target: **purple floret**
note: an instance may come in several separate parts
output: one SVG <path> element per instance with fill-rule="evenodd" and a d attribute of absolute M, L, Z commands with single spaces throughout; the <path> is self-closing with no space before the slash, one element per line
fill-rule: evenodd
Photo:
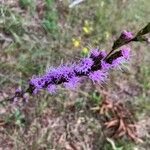
<path fill-rule="evenodd" d="M 33 76 L 31 80 L 30 79 L 30 84 L 34 85 L 37 89 L 43 88 L 42 87 L 45 83 L 44 79 L 41 77 L 39 77 Z"/>
<path fill-rule="evenodd" d="M 67 80 L 72 77 L 76 75 L 75 74 L 72 66 L 62 65 L 56 68 L 51 68 L 48 70 L 46 74 L 47 74 L 47 76 L 51 79 L 55 78 L 57 80 L 61 80 L 59 79 L 63 78 Z"/>
<path fill-rule="evenodd" d="M 100 53 L 103 58 L 106 57 L 107 54 L 105 50 L 101 50 Z"/>
<path fill-rule="evenodd" d="M 56 85 L 52 84 L 49 84 L 47 87 L 48 92 L 51 93 L 55 93 L 56 91 Z"/>
<path fill-rule="evenodd" d="M 73 65 L 71 66 L 63 66 L 61 69 L 61 70 L 63 74 L 63 76 L 62 74 L 63 78 L 65 78 L 68 82 L 71 78 L 75 77 L 74 66 Z"/>
<path fill-rule="evenodd" d="M 89 77 L 94 83 L 96 83 L 94 82 L 100 83 L 105 81 L 107 77 L 107 73 L 103 71 L 99 70 L 98 71 L 90 72 Z"/>
<path fill-rule="evenodd" d="M 91 57 L 95 57 L 94 58 L 99 56 L 100 54 L 100 52 L 98 48 L 94 48 L 92 49 L 91 49 L 89 54 L 90 54 Z"/>
<path fill-rule="evenodd" d="M 90 58 L 82 58 L 79 63 L 79 65 L 78 63 L 75 67 L 75 71 L 79 73 L 85 73 L 89 71 L 94 63 L 92 59 Z"/>
<path fill-rule="evenodd" d="M 89 54 L 90 54 L 91 59 L 92 58 L 95 58 L 100 57 L 102 59 L 103 58 L 107 55 L 105 51 L 103 50 L 100 51 L 98 48 L 94 48 L 96 49 L 91 49 Z"/>
<path fill-rule="evenodd" d="M 67 82 L 66 82 L 63 84 L 66 88 L 71 89 L 75 89 L 78 83 L 79 83 L 81 79 L 78 77 L 74 77 L 70 78 L 71 79 Z"/>
<path fill-rule="evenodd" d="M 111 66 L 112 65 L 108 63 L 104 60 L 102 60 L 101 63 L 101 69 L 104 70 L 108 70 Z"/>
<path fill-rule="evenodd" d="M 129 47 L 125 47 L 125 46 L 121 48 L 121 51 L 122 55 L 125 59 L 129 59 L 130 54 L 129 51 L 130 53 L 130 48 Z"/>
<path fill-rule="evenodd" d="M 129 40 L 133 38 L 133 33 L 125 30 L 121 33 L 121 37 L 126 40 Z"/>
<path fill-rule="evenodd" d="M 122 47 L 120 51 L 121 55 L 121 56 L 113 60 L 112 65 L 112 67 L 117 67 L 121 64 L 125 62 L 127 62 L 127 59 L 128 61 L 130 54 L 129 56 L 130 48 L 128 47 Z"/>
<path fill-rule="evenodd" d="M 120 67 L 120 66 L 124 61 L 125 63 L 125 61 L 124 57 L 120 57 L 114 60 L 113 61 L 111 65 L 112 68 L 116 68 Z"/>
<path fill-rule="evenodd" d="M 58 80 L 60 79 L 63 74 L 63 73 L 60 66 L 56 68 L 52 68 L 52 67 L 47 70 L 46 72 L 46 76 L 44 77 L 47 77 L 48 80 L 52 80 L 54 78 Z"/>

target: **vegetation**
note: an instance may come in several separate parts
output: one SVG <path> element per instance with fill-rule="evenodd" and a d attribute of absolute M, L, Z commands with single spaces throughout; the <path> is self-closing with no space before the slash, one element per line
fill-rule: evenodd
<path fill-rule="evenodd" d="M 45 91 L 42 91 L 30 99 L 28 103 L 19 103 L 16 105 L 6 102 L 0 104 L 0 149 L 30 149 L 34 150 L 41 149 L 68 149 L 113 150 L 111 149 L 120 150 L 148 149 L 150 136 L 148 132 L 150 128 L 150 121 L 149 117 L 150 104 L 149 100 L 150 94 L 150 61 L 149 44 L 145 42 L 141 43 L 132 43 L 132 58 L 127 68 L 122 71 L 112 71 L 107 85 L 100 86 L 89 81 L 82 84 L 75 90 L 71 91 L 60 87 L 58 93 L 52 95 Z M 74 61 L 87 54 L 91 47 L 98 47 L 101 49 L 106 49 L 108 53 L 113 43 L 124 29 L 131 31 L 135 33 L 150 21 L 150 17 L 149 0 L 91 0 L 85 1 L 69 9 L 69 1 L 42 0 L 15 0 L 11 1 L 0 2 L 0 102 L 9 96 L 13 94 L 18 87 L 24 87 L 33 74 L 42 74 L 45 69 L 49 66 L 57 66 L 63 62 Z M 121 102 L 126 105 L 129 110 L 134 113 L 135 120 L 137 121 L 139 137 L 144 140 L 142 144 L 137 144 L 125 136 L 121 139 L 117 139 L 109 137 L 103 131 L 103 117 L 93 109 L 98 107 L 105 97 L 109 100 L 113 100 Z"/>

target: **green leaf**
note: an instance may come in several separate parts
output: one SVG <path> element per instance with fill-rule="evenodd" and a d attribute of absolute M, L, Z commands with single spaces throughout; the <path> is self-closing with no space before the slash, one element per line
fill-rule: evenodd
<path fill-rule="evenodd" d="M 145 27 L 138 32 L 136 37 L 147 34 L 148 33 L 150 33 L 150 21 Z"/>
<path fill-rule="evenodd" d="M 136 41 L 140 42 L 147 41 L 147 38 L 143 36 L 136 36 L 136 37 L 132 39 L 132 41 Z"/>
<path fill-rule="evenodd" d="M 128 42 L 123 39 L 119 37 L 114 43 L 112 49 L 114 50 L 120 47 L 126 43 L 126 42 Z"/>

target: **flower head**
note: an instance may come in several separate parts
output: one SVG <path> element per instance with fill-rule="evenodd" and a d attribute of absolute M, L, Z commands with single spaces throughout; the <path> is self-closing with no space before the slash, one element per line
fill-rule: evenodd
<path fill-rule="evenodd" d="M 111 65 L 112 68 L 119 68 L 121 64 L 125 62 L 125 61 L 124 57 L 120 57 L 114 60 L 113 61 Z"/>
<path fill-rule="evenodd" d="M 72 42 L 74 47 L 79 47 L 81 42 L 81 39 L 79 38 L 74 39 L 76 38 L 72 38 Z"/>
<path fill-rule="evenodd" d="M 131 48 L 123 46 L 121 49 L 122 56 L 126 59 L 129 59 L 130 53 L 129 55 L 130 49 Z"/>
<path fill-rule="evenodd" d="M 76 65 L 75 69 L 77 72 L 84 73 L 88 72 L 92 66 L 94 62 L 93 61 L 91 58 L 82 58 L 79 63 L 79 64 Z"/>
<path fill-rule="evenodd" d="M 106 52 L 104 51 L 100 51 L 97 49 L 92 49 L 87 57 L 82 58 L 78 63 L 76 63 L 69 65 L 61 65 L 57 67 L 50 67 L 43 75 L 37 76 L 33 76 L 29 82 L 30 86 L 30 91 L 31 93 L 35 93 L 39 90 L 43 88 L 48 90 L 50 93 L 54 93 L 58 84 L 63 84 L 66 88 L 73 89 L 74 89 L 81 80 L 83 76 L 89 77 L 94 83 L 96 83 L 94 82 L 100 83 L 105 81 L 107 77 L 109 68 L 113 68 L 118 67 L 123 62 L 128 60 L 129 56 L 129 48 L 127 47 L 122 47 L 121 50 L 116 52 L 109 57 L 105 60 Z"/>
<path fill-rule="evenodd" d="M 30 79 L 30 84 L 34 85 L 37 89 L 43 88 L 41 87 L 44 85 L 45 81 L 42 77 L 39 77 L 33 76 L 31 80 Z"/>
<path fill-rule="evenodd" d="M 90 57 L 95 58 L 99 56 L 101 56 L 101 58 L 105 57 L 106 56 L 106 52 L 103 50 L 100 51 L 98 48 L 94 48 L 96 49 L 91 49 L 90 53 Z"/>
<path fill-rule="evenodd" d="M 89 27 L 85 26 L 82 27 L 84 28 L 82 28 L 85 33 L 88 34 L 90 33 L 90 31 Z"/>
<path fill-rule="evenodd" d="M 87 19 L 86 21 L 85 19 L 84 24 L 82 28 L 84 33 L 87 34 L 88 34 L 93 30 L 91 25 L 90 24 L 90 23 Z"/>
<path fill-rule="evenodd" d="M 89 77 L 93 82 L 97 82 L 100 83 L 105 81 L 107 77 L 107 73 L 103 71 L 99 70 L 98 71 L 94 71 L 89 73 Z"/>
<path fill-rule="evenodd" d="M 118 51 L 122 54 L 120 55 L 122 56 L 118 57 L 112 61 L 112 67 L 117 67 L 121 64 L 125 62 L 127 62 L 128 58 L 129 59 L 130 54 L 129 51 L 130 53 L 130 48 L 128 47 L 122 47 L 120 51 Z"/>
<path fill-rule="evenodd" d="M 133 33 L 125 30 L 121 33 L 121 37 L 126 40 L 129 40 L 133 38 Z"/>

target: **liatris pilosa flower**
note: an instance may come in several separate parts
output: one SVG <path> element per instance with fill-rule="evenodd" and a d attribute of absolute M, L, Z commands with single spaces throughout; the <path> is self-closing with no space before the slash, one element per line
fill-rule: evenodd
<path fill-rule="evenodd" d="M 58 67 L 54 68 L 52 67 L 47 70 L 46 71 L 43 75 L 35 76 L 32 77 L 29 82 L 29 87 L 25 92 L 18 90 L 17 89 L 15 97 L 20 97 L 24 98 L 28 96 L 24 95 L 27 93 L 31 94 L 35 94 L 36 93 L 41 89 L 47 89 L 50 93 L 54 93 L 56 91 L 57 85 L 62 84 L 67 88 L 72 89 L 74 89 L 77 85 L 84 77 L 88 77 L 90 79 L 95 83 L 99 83 L 100 84 L 104 82 L 107 78 L 109 69 L 118 67 L 121 63 L 129 59 L 129 48 L 125 47 L 123 47 L 118 51 L 114 53 L 109 57 L 106 60 L 106 52 L 103 50 L 99 51 L 98 49 L 92 49 L 87 57 L 85 57 L 81 59 L 77 62 L 73 64 L 65 65 L 61 65 Z"/>

